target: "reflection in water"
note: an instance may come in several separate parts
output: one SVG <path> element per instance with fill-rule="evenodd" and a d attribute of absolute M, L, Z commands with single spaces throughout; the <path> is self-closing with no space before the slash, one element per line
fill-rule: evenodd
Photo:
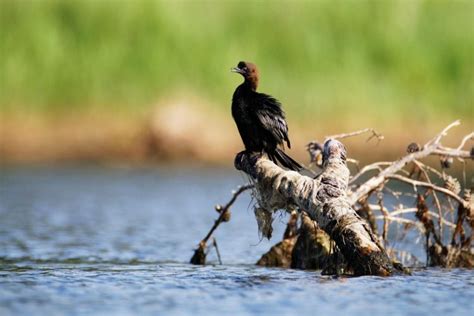
<path fill-rule="evenodd" d="M 260 268 L 252 265 L 273 243 L 265 240 L 260 242 L 248 195 L 240 199 L 233 208 L 232 220 L 219 228 L 216 235 L 225 265 L 192 266 L 187 263 L 195 246 L 215 218 L 214 205 L 228 199 L 230 191 L 246 180 L 233 170 L 152 169 L 130 170 L 77 167 L 73 168 L 37 168 L 2 171 L 0 186 L 0 314 L 123 314 L 240 314 L 315 314 L 343 313 L 396 314 L 418 314 L 429 310 L 433 314 L 454 313 L 458 315 L 469 313 L 474 299 L 474 274 L 465 270 L 444 271 L 436 269 L 420 270 L 410 277 L 402 276 L 385 279 L 376 277 L 346 278 L 321 277 L 319 272 Z M 281 236 L 286 218 L 276 219 L 275 236 Z M 215 254 L 211 253 L 209 260 L 216 262 Z"/>

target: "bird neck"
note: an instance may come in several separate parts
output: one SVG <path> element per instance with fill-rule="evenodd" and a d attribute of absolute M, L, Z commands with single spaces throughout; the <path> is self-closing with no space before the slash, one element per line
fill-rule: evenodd
<path fill-rule="evenodd" d="M 256 91 L 258 86 L 258 78 L 254 77 L 247 77 L 244 82 L 243 85 L 247 88 L 253 91 Z"/>

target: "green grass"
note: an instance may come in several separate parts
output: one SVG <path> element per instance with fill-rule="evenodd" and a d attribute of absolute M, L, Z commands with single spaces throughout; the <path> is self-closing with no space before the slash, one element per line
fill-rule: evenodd
<path fill-rule="evenodd" d="M 474 1 L 248 1 L 171 1 L 167 2 L 139 1 L 46 0 L 40 1 L 1 0 L 0 5 L 0 105 L 3 112 L 30 111 L 41 115 L 56 112 L 103 110 L 107 111 L 146 112 L 158 99 L 183 91 L 206 98 L 228 111 L 231 94 L 241 79 L 228 70 L 240 60 L 250 60 L 258 64 L 262 73 L 261 90 L 272 94 L 281 99 L 290 115 L 303 120 L 335 113 L 346 120 L 363 117 L 375 119 L 439 119 L 447 116 L 465 118 L 473 121 L 474 75 Z"/>

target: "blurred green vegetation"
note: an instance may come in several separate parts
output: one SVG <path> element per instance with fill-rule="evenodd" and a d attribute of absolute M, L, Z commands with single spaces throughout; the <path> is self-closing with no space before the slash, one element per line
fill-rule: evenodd
<path fill-rule="evenodd" d="M 341 119 L 368 117 L 375 119 L 413 118 L 438 119 L 444 116 L 473 119 L 474 77 L 474 1 L 214 1 L 140 1 L 54 0 L 32 1 L 1 0 L 0 5 L 0 104 L 3 112 L 26 111 L 42 114 L 53 112 L 102 110 L 112 112 L 145 113 L 159 98 L 181 93 L 197 94 L 228 112 L 233 91 L 241 79 L 228 71 L 241 59 L 256 62 L 262 73 L 261 90 L 274 95 L 282 101 L 290 116 L 304 120 L 334 113 Z"/>

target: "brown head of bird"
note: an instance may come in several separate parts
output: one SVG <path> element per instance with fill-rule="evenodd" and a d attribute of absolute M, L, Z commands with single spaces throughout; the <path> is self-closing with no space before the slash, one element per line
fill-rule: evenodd
<path fill-rule="evenodd" d="M 252 90 L 256 91 L 257 87 L 258 87 L 259 77 L 259 73 L 256 65 L 252 63 L 243 61 L 240 61 L 237 66 L 237 67 L 232 68 L 231 71 L 234 72 L 241 74 L 244 78 L 245 79 L 245 83 L 249 84 Z"/>

